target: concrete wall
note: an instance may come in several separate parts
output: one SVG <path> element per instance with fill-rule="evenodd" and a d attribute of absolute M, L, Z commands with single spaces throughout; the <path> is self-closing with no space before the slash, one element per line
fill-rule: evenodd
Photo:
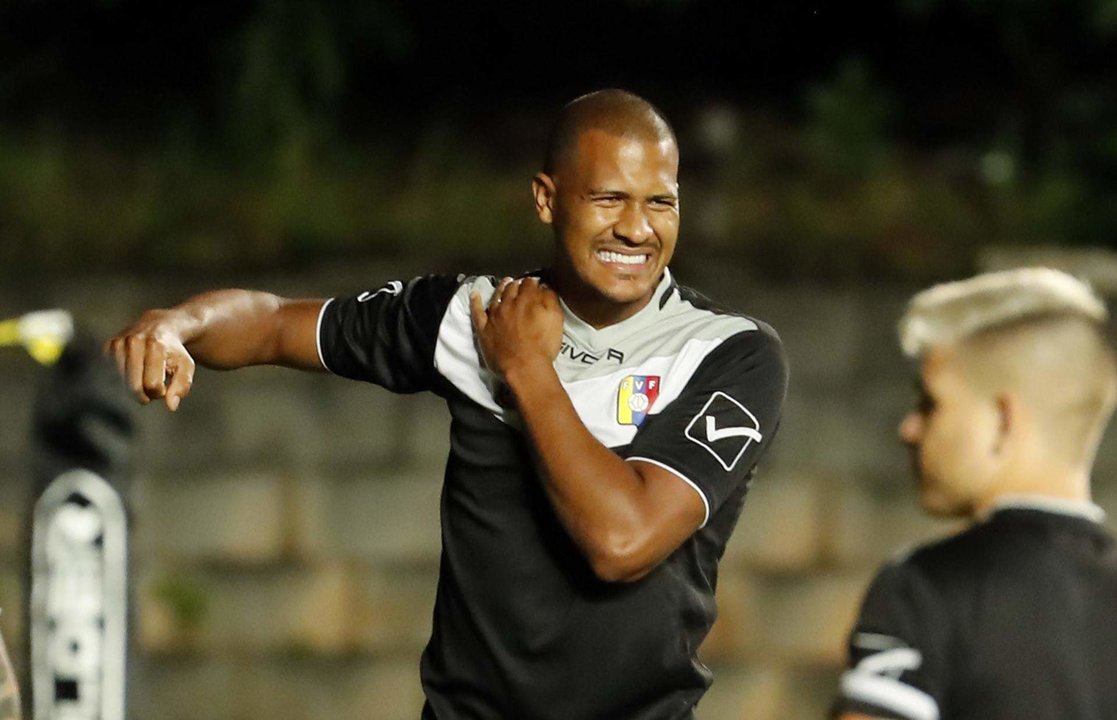
<path fill-rule="evenodd" d="M 438 500 L 448 421 L 440 401 L 432 396 L 395 397 L 379 389 L 322 375 L 255 367 L 233 373 L 199 371 L 194 392 L 175 416 L 156 406 L 140 409 L 132 496 L 135 631 L 132 640 L 131 717 L 147 720 L 367 719 L 414 720 L 422 703 L 416 664 L 429 631 L 438 560 Z M 722 566 L 719 590 L 720 618 L 701 653 L 717 677 L 699 712 L 702 720 L 822 718 L 834 691 L 846 633 L 873 568 L 906 545 L 951 530 L 950 524 L 926 520 L 916 509 L 905 456 L 895 439 L 895 425 L 912 399 L 912 373 L 895 348 L 894 323 L 911 288 L 823 288 L 756 285 L 732 269 L 681 275 L 681 280 L 771 323 L 781 332 L 792 361 L 792 383 L 780 436 L 760 471 Z M 124 324 L 142 308 L 169 304 L 210 284 L 239 284 L 306 296 L 372 288 L 389 279 L 405 278 L 422 268 L 386 265 L 378 268 L 327 268 L 303 276 L 214 280 L 98 278 L 0 288 L 0 317 L 53 305 L 71 308 L 102 335 Z M 0 626 L 18 655 L 24 644 L 19 615 L 26 584 L 21 575 L 29 481 L 28 421 L 38 367 L 25 357 L 7 350 L 0 357 L 0 393 L 6 408 L 0 432 Z M 1114 442 L 1107 440 L 1095 478 L 1101 504 L 1117 513 Z"/>

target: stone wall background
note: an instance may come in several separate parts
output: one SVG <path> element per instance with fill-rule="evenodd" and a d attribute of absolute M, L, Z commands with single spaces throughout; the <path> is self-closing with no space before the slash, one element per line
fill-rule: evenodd
<path fill-rule="evenodd" d="M 232 373 L 199 371 L 193 393 L 174 416 L 158 406 L 137 409 L 139 433 L 132 478 L 133 633 L 131 639 L 130 717 L 145 720 L 361 719 L 414 720 L 421 705 L 417 660 L 428 635 L 438 566 L 438 501 L 449 419 L 438 397 L 399 396 L 334 377 L 254 367 Z M 791 388 L 780 435 L 762 466 L 720 571 L 720 617 L 701 654 L 717 678 L 698 710 L 701 720 L 792 720 L 822 718 L 835 690 L 846 634 L 866 584 L 880 562 L 917 541 L 949 532 L 952 524 L 923 518 L 916 506 L 906 459 L 894 429 L 912 398 L 912 372 L 897 350 L 892 328 L 912 287 L 776 285 L 754 282 L 735 268 L 679 272 L 679 280 L 773 324 L 784 339 L 792 364 Z M 46 307 L 67 307 L 102 337 L 130 321 L 141 309 L 172 303 L 207 287 L 230 285 L 264 288 L 291 295 L 326 295 L 370 288 L 426 270 L 417 266 L 386 264 L 374 267 L 320 267 L 299 276 L 176 278 L 97 277 L 25 281 L 0 288 L 0 317 Z M 5 405 L 0 437 L 0 627 L 21 668 L 25 668 L 25 525 L 30 499 L 29 419 L 39 368 L 23 354 L 0 354 L 0 393 Z M 1095 474 L 1095 499 L 1117 514 L 1117 449 L 1109 432 Z"/>

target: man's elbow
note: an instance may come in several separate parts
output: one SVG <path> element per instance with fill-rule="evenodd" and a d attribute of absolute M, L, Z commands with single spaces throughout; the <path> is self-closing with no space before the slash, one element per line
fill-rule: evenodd
<path fill-rule="evenodd" d="M 641 579 L 653 570 L 659 560 L 649 559 L 647 550 L 631 540 L 615 539 L 598 544 L 588 555 L 589 564 L 597 578 L 607 583 L 630 583 Z"/>

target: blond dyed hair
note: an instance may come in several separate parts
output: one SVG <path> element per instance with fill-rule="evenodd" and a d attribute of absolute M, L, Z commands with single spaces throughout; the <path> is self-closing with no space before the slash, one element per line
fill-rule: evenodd
<path fill-rule="evenodd" d="M 1077 317 L 1101 328 L 1107 320 L 1108 312 L 1102 299 L 1084 282 L 1066 273 L 1050 268 L 1023 268 L 983 274 L 964 280 L 939 284 L 919 293 L 913 297 L 899 325 L 901 347 L 908 357 L 916 358 L 925 353 L 930 346 L 952 344 L 983 332 L 1033 319 L 1056 317 Z"/>
<path fill-rule="evenodd" d="M 1092 463 L 1101 436 L 1117 401 L 1117 361 L 1104 332 L 1108 314 L 1104 301 L 1085 283 L 1063 272 L 1048 268 L 1026 268 L 982 274 L 969 279 L 937 285 L 914 296 L 899 325 L 901 347 L 910 358 L 921 358 L 934 347 L 951 346 L 958 349 L 961 365 L 975 390 L 988 394 L 1012 389 L 1035 409 L 1050 451 L 1077 463 Z"/>

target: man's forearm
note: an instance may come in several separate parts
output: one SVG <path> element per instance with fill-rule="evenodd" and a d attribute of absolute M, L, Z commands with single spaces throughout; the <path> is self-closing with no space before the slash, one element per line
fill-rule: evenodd
<path fill-rule="evenodd" d="M 279 356 L 279 333 L 276 318 L 281 306 L 281 299 L 268 293 L 244 290 L 218 290 L 196 296 L 166 312 L 165 326 L 177 333 L 189 352 L 202 365 L 213 368 L 225 369 L 276 362 Z"/>
<path fill-rule="evenodd" d="M 262 364 L 277 364 L 316 369 L 319 365 L 313 340 L 313 323 L 322 301 L 290 301 L 265 292 L 232 289 L 212 291 L 194 297 L 170 309 L 148 311 L 134 327 L 147 324 L 147 332 L 157 335 L 167 332 L 180 341 L 197 362 L 210 368 L 225 369 Z"/>
<path fill-rule="evenodd" d="M 521 282 L 503 279 L 485 308 L 478 293 L 470 296 L 470 311 L 484 363 L 507 383 L 517 403 L 538 462 L 543 486 L 560 521 L 602 580 L 629 581 L 641 578 L 672 552 L 700 525 L 705 516 L 704 501 L 674 474 L 651 463 L 625 462 L 594 437 L 582 422 L 552 365 L 561 345 L 563 316 L 556 294 L 531 277 Z"/>
<path fill-rule="evenodd" d="M 665 512 L 655 504 L 664 496 L 650 491 L 648 478 L 603 445 L 585 428 L 553 369 L 549 366 L 512 372 L 505 377 L 515 397 L 540 466 L 545 491 L 564 526 L 585 554 L 595 572 L 606 580 L 636 580 L 657 565 L 694 528 L 678 523 L 673 512 Z"/>
<path fill-rule="evenodd" d="M 170 309 L 148 310 L 137 321 L 106 343 L 105 351 L 114 358 L 127 385 L 142 404 L 161 398 L 172 412 L 191 391 L 196 363 L 214 368 L 227 369 L 259 364 L 274 364 L 307 369 L 320 369 L 316 330 L 318 316 L 322 306 L 321 300 L 285 300 L 271 294 L 242 290 L 219 290 L 196 296 Z"/>

